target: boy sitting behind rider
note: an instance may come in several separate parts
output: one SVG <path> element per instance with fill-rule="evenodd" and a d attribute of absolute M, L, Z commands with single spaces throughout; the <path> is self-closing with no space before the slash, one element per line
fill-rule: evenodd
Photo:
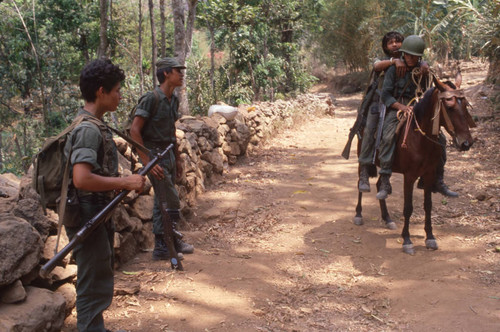
<path fill-rule="evenodd" d="M 386 56 L 381 59 L 375 59 L 373 66 L 372 84 L 373 80 L 378 80 L 377 91 L 370 103 L 366 117 L 366 125 L 364 129 L 359 158 L 360 172 L 358 187 L 360 192 L 370 192 L 369 177 L 369 167 L 372 165 L 375 148 L 375 138 L 379 116 L 379 97 L 383 82 L 384 71 L 394 63 L 399 77 L 403 77 L 406 70 L 406 64 L 400 59 L 401 53 L 398 51 L 402 44 L 404 37 L 398 32 L 392 31 L 385 34 L 382 40 L 382 47 Z"/>

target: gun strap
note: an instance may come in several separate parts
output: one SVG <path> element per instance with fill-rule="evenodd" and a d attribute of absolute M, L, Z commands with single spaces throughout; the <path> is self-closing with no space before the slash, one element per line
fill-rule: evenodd
<path fill-rule="evenodd" d="M 143 152 L 148 155 L 150 154 L 150 150 L 143 145 L 134 140 L 129 136 L 123 132 L 116 129 L 108 126 L 108 128 L 119 136 L 121 137 L 134 147 L 139 150 Z"/>

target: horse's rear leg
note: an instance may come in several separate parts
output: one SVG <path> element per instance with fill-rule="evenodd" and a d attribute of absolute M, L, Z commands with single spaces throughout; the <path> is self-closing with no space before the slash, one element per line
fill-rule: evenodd
<path fill-rule="evenodd" d="M 386 222 L 385 223 L 386 228 L 393 230 L 397 228 L 397 226 L 394 221 L 391 220 L 387 207 L 386 201 L 384 198 L 383 200 L 379 200 L 381 215 L 382 220 Z M 376 182 L 377 192 L 381 189 L 380 188 L 381 181 L 379 176 L 377 183 Z"/>
<path fill-rule="evenodd" d="M 431 209 L 432 211 L 432 193 L 431 188 L 426 187 L 424 190 L 424 199 L 425 221 L 425 227 L 424 227 L 426 234 L 426 238 L 425 243 L 427 249 L 437 250 L 438 246 L 437 242 L 432 232 Z"/>
<path fill-rule="evenodd" d="M 410 239 L 409 226 L 410 218 L 412 214 L 413 210 L 413 203 L 412 199 L 413 193 L 413 186 L 416 179 L 409 180 L 405 175 L 404 182 L 404 208 L 403 212 L 404 216 L 404 224 L 402 233 L 403 241 L 403 252 L 408 253 L 406 254 L 414 255 L 415 252 L 412 241 Z"/>
<path fill-rule="evenodd" d="M 358 202 L 356 208 L 356 214 L 353 220 L 353 222 L 354 224 L 359 226 L 364 224 L 361 213 L 362 211 L 362 192 L 358 192 Z"/>

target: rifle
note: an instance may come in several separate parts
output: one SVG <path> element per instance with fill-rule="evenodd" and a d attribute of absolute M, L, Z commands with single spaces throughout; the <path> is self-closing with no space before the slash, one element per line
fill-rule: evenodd
<path fill-rule="evenodd" d="M 56 265 L 62 261 L 67 254 L 78 244 L 82 242 L 96 228 L 107 219 L 110 214 L 114 209 L 125 197 L 131 190 L 124 190 L 114 197 L 112 201 L 99 212 L 80 229 L 66 246 L 57 253 L 41 268 L 39 273 L 42 278 L 46 278 L 50 272 L 54 269 Z M 156 154 L 152 160 L 143 168 L 137 173 L 141 175 L 145 175 L 150 172 L 153 167 L 163 158 L 165 157 L 169 150 L 173 148 L 173 144 L 170 144 L 163 152 Z"/>
<path fill-rule="evenodd" d="M 160 185 L 159 193 L 157 193 L 160 204 L 160 208 L 162 217 L 162 221 L 164 232 L 164 238 L 169 254 L 169 258 L 172 270 L 178 270 L 182 271 L 183 267 L 181 261 L 179 260 L 177 252 L 175 248 L 174 242 L 175 238 L 181 239 L 183 236 L 180 232 L 176 231 L 173 226 L 173 222 L 168 212 L 166 198 L 166 185 Z"/>
<path fill-rule="evenodd" d="M 375 164 L 376 154 L 377 149 L 379 148 L 382 136 L 382 131 L 385 118 L 386 110 L 386 105 L 380 102 L 379 105 L 379 116 L 377 128 L 376 138 L 374 150 L 373 155 L 372 164 Z"/>
<path fill-rule="evenodd" d="M 349 159 L 350 152 L 352 141 L 355 135 L 363 128 L 366 117 L 368 110 L 377 88 L 378 82 L 378 76 L 376 72 L 372 70 L 370 77 L 372 79 L 371 83 L 367 88 L 362 102 L 358 111 L 357 117 L 355 122 L 349 132 L 348 140 L 341 155 L 344 159 Z"/>

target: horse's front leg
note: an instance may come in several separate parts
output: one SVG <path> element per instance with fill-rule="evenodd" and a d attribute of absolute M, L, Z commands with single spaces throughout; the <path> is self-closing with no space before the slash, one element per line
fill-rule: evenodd
<path fill-rule="evenodd" d="M 413 186 L 416 179 L 409 179 L 406 175 L 404 178 L 404 208 L 403 212 L 404 216 L 404 224 L 402 233 L 403 241 L 403 252 L 408 253 L 406 254 L 414 255 L 415 252 L 412 241 L 410 239 L 409 226 L 410 218 L 412 214 L 413 210 L 413 203 L 412 199 L 413 193 Z"/>
<path fill-rule="evenodd" d="M 360 226 L 364 224 L 362 217 L 362 192 L 358 192 L 358 202 L 356 208 L 356 214 L 353 220 L 353 223 L 356 225 Z"/>
<path fill-rule="evenodd" d="M 432 232 L 431 209 L 432 211 L 432 191 L 429 186 L 425 186 L 424 191 L 424 199 L 425 221 L 425 227 L 424 227 L 426 234 L 426 238 L 425 243 L 427 249 L 437 250 L 438 248 L 437 242 Z"/>

